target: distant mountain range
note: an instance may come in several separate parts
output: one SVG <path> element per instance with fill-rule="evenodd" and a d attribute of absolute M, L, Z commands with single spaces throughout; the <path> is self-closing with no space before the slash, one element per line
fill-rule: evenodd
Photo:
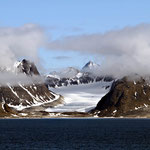
<path fill-rule="evenodd" d="M 100 75 L 101 73 L 101 69 L 100 65 L 97 64 L 92 62 L 93 61 L 90 61 L 80 70 L 73 67 L 69 67 L 60 71 L 61 72 L 55 72 L 57 71 L 51 72 L 48 76 L 47 74 L 46 81 L 46 85 L 50 87 L 57 87 L 70 85 L 87 84 L 93 82 L 97 82 L 102 80 L 107 81 L 111 81 L 114 79 L 110 76 L 105 76 L 105 77 Z"/>

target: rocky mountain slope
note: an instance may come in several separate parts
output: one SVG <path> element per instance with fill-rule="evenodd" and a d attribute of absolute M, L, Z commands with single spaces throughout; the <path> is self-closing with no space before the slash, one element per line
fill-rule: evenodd
<path fill-rule="evenodd" d="M 21 111 L 26 112 L 26 114 L 27 116 L 29 112 L 32 113 L 32 116 L 36 114 L 34 113 L 35 111 L 37 115 L 39 110 L 44 112 L 44 105 L 45 107 L 45 108 L 50 107 L 52 107 L 59 103 L 62 103 L 63 101 L 61 96 L 54 93 L 48 90 L 49 89 L 45 86 L 44 82 L 38 81 L 37 78 L 33 78 L 37 76 L 39 80 L 40 75 L 34 63 L 32 63 L 24 59 L 24 60 L 16 65 L 15 71 L 17 74 L 16 76 L 18 77 L 23 74 L 26 74 L 24 75 L 29 77 L 25 79 L 30 80 L 31 80 L 30 83 L 26 81 L 22 83 L 22 82 L 17 81 L 16 83 L 12 85 L 9 83 L 0 86 L 0 117 L 15 115 L 18 114 L 16 115 L 22 114 Z M 28 111 L 29 108 L 33 108 L 32 111 Z M 36 107 L 38 107 L 38 108 L 37 110 Z M 39 109 L 39 107 L 40 107 L 42 108 Z"/>
<path fill-rule="evenodd" d="M 76 69 L 77 68 L 70 67 L 65 69 L 60 72 L 53 72 L 48 75 L 47 74 L 46 81 L 47 86 L 52 87 L 57 87 L 71 85 L 86 84 L 94 82 L 98 82 L 102 80 L 107 81 L 111 81 L 114 79 L 110 76 L 106 76 L 106 77 L 100 75 L 100 65 L 94 63 L 90 61 L 80 70 Z"/>
<path fill-rule="evenodd" d="M 123 78 L 118 80 L 113 83 L 111 88 L 109 92 L 100 100 L 96 107 L 92 112 L 95 114 L 96 114 L 101 117 L 122 117 L 120 116 L 129 117 L 150 117 L 150 82 L 149 78 L 145 78 L 139 77 L 139 78 L 135 80 L 128 78 L 130 77 L 125 77 Z"/>

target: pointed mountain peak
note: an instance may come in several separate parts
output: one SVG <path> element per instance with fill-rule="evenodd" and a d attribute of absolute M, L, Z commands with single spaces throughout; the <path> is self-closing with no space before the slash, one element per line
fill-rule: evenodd
<path fill-rule="evenodd" d="M 88 66 L 93 66 L 94 64 L 94 62 L 90 61 L 85 65 Z"/>
<path fill-rule="evenodd" d="M 82 71 L 88 71 L 90 69 L 98 69 L 99 70 L 100 69 L 100 65 L 95 63 L 91 61 L 89 61 L 89 62 L 85 64 L 85 65 L 82 69 Z"/>
<path fill-rule="evenodd" d="M 25 59 L 24 59 L 20 62 L 16 62 L 14 66 L 17 68 L 17 72 L 21 72 L 26 74 L 27 75 L 32 75 L 30 76 L 35 75 L 40 75 L 37 69 L 37 68 L 34 63 L 29 61 Z"/>

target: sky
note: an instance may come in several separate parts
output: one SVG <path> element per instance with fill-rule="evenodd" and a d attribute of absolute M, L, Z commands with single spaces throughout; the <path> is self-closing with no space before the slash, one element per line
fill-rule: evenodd
<path fill-rule="evenodd" d="M 138 47 L 137 51 L 131 60 L 128 61 L 131 63 L 137 55 L 137 59 L 133 62 L 139 62 L 139 58 L 138 55 L 142 46 L 137 44 L 140 41 L 134 42 L 137 35 L 140 35 L 139 41 L 142 36 L 146 39 L 150 38 L 145 34 L 149 32 L 148 26 L 150 22 L 150 0 L 76 0 L 9 0 L 0 1 L 0 41 L 1 39 L 0 46 L 1 50 L 0 55 L 5 56 L 9 53 L 13 53 L 8 57 L 8 61 L 14 59 L 20 59 L 24 57 L 31 59 L 43 67 L 43 71 L 49 72 L 56 69 L 72 66 L 80 68 L 90 60 L 103 65 L 103 61 L 108 59 L 118 64 L 115 60 L 119 57 L 119 60 L 126 60 L 126 55 L 132 48 L 128 47 L 127 53 L 124 50 L 123 43 L 119 41 L 120 48 L 122 53 L 117 53 L 116 47 L 118 47 L 118 39 L 130 38 L 129 33 L 131 33 L 132 41 L 131 46 L 134 47 Z M 100 44 L 104 45 L 97 48 L 105 50 L 106 52 L 113 53 L 113 57 L 99 50 L 94 46 Z M 107 65 L 107 71 L 113 67 L 109 65 L 110 61 Z M 115 49 L 114 53 L 107 49 Z M 149 47 L 145 51 L 147 55 Z M 142 53 L 142 59 L 146 56 Z M 116 41 L 111 43 L 114 39 L 115 36 Z M 145 45 L 144 46 L 149 44 L 149 40 Z M 110 43 L 106 48 L 107 42 Z M 112 38 L 110 32 L 112 32 L 113 36 Z M 105 41 L 100 39 L 105 38 Z M 120 38 L 120 31 L 122 36 Z M 115 47 L 113 43 L 117 44 Z M 133 64 L 132 69 L 135 68 Z M 19 40 L 19 46 L 17 43 Z"/>

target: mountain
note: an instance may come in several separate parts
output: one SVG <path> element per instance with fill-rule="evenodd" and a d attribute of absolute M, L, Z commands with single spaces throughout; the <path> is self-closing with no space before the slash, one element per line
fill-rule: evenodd
<path fill-rule="evenodd" d="M 48 76 L 56 78 L 72 78 L 76 77 L 76 76 L 80 71 L 77 69 L 73 67 L 70 67 L 63 69 L 59 72 L 53 71 L 55 72 L 50 73 L 50 75 L 48 75 Z"/>
<path fill-rule="evenodd" d="M 118 80 L 113 83 L 111 88 L 109 92 L 100 100 L 96 107 L 92 112 L 95 114 L 96 114 L 101 117 L 122 117 L 120 116 L 127 117 L 150 117 L 150 80 L 146 78 L 140 77 L 138 79 L 134 80 L 129 77 L 125 77 L 123 78 Z"/>
<path fill-rule="evenodd" d="M 86 64 L 85 65 L 82 69 L 81 72 L 86 72 L 91 73 L 97 75 L 99 74 L 101 70 L 100 65 L 95 63 L 91 61 L 90 61 Z"/>
<path fill-rule="evenodd" d="M 44 83 L 39 80 L 41 78 L 39 73 L 35 65 L 31 62 L 24 59 L 24 60 L 15 64 L 15 72 L 17 73 L 16 77 L 20 78 L 21 80 L 20 75 L 24 74 L 27 78 L 24 79 L 29 80 L 30 80 L 30 82 L 26 81 L 23 82 L 18 80 L 15 84 L 8 83 L 5 85 L 1 85 L 0 88 L 0 117 L 10 116 L 17 115 L 18 117 L 23 115 L 22 114 L 22 110 L 28 116 L 30 113 L 30 116 L 34 116 L 41 115 L 45 114 L 47 112 L 44 112 L 45 108 L 54 106 L 58 103 L 62 103 L 63 101 L 62 97 L 48 90 Z"/>
<path fill-rule="evenodd" d="M 23 59 L 22 62 L 18 62 L 18 66 L 17 64 L 16 67 L 17 72 L 26 74 L 27 75 L 31 75 L 29 76 L 36 75 L 40 75 L 40 74 L 37 69 L 34 63 L 30 62 L 25 59 Z"/>
<path fill-rule="evenodd" d="M 49 87 L 57 87 L 70 85 L 87 84 L 93 82 L 98 82 L 103 80 L 106 81 L 111 81 L 114 79 L 110 76 L 105 76 L 105 77 L 100 75 L 100 65 L 94 63 L 90 61 L 80 70 L 79 70 L 75 68 L 71 67 L 64 69 L 60 72 L 53 72 L 48 75 L 47 74 L 46 81 L 46 85 Z"/>

